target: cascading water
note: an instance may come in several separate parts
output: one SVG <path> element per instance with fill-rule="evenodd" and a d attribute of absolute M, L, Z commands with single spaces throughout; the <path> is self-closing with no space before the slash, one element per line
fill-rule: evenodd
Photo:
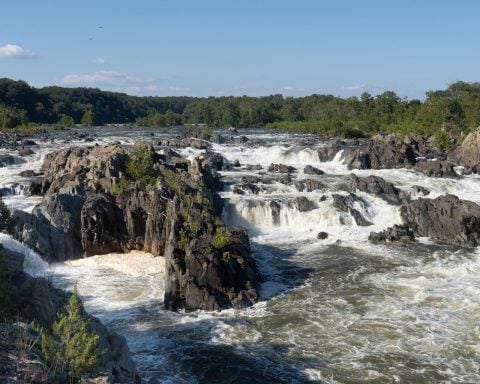
<path fill-rule="evenodd" d="M 349 170 L 341 162 L 339 153 L 332 162 L 320 163 L 315 147 L 325 145 L 322 141 L 305 135 L 273 134 L 269 131 L 252 130 L 244 133 L 255 145 L 214 144 L 213 148 L 233 164 L 237 159 L 242 165 L 222 174 L 227 186 L 221 194 L 225 201 L 224 219 L 232 225 L 243 225 L 249 229 L 252 249 L 264 279 L 261 290 L 264 300 L 253 307 L 242 311 L 229 310 L 218 313 L 174 313 L 163 310 L 163 273 L 161 269 L 151 270 L 145 255 L 132 255 L 128 262 L 120 256 L 112 256 L 111 263 L 95 258 L 49 266 L 55 285 L 68 288 L 77 283 L 89 311 L 126 337 L 142 375 L 147 379 L 154 378 L 163 383 L 371 383 L 471 383 L 480 382 L 480 254 L 478 250 L 434 245 L 425 240 L 408 247 L 370 244 L 368 234 L 400 222 L 399 208 L 371 195 L 355 192 L 363 201 L 353 207 L 373 225 L 359 226 L 349 212 L 341 212 L 333 206 L 333 194 L 349 194 Z M 430 197 L 450 193 L 480 203 L 480 178 L 475 175 L 456 180 L 428 178 L 411 170 L 354 171 L 358 176 L 377 175 L 393 183 L 416 198 L 413 186 L 428 187 Z M 282 163 L 296 168 L 291 183 L 278 181 L 282 175 L 266 172 L 270 163 Z M 0 168 L 5 183 L 19 182 L 19 167 Z M 99 143 L 117 140 L 125 132 L 102 130 L 98 137 Z M 127 142 L 150 137 L 150 131 L 125 130 Z M 308 192 L 295 186 L 294 182 L 309 179 L 320 182 L 319 187 Z M 325 175 L 308 175 L 303 172 L 305 165 L 311 165 L 325 171 Z M 20 169 L 35 169 L 33 157 Z M 182 150 L 183 155 L 195 156 L 199 150 Z M 33 264 L 30 270 L 42 270 L 44 264 Z M 327 232 L 328 238 L 317 239 L 318 232 Z M 15 206 L 20 202 L 7 198 L 8 205 Z M 0 241 L 12 245 L 11 240 L 3 235 Z M 261 170 L 246 166 L 260 164 Z M 244 183 L 253 183 L 258 189 L 252 188 Z"/>

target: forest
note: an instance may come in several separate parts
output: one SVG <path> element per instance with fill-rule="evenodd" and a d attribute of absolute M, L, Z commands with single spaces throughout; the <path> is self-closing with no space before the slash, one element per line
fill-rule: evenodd
<path fill-rule="evenodd" d="M 449 85 L 446 89 L 427 92 L 424 100 L 400 98 L 394 91 L 387 91 L 375 96 L 365 92 L 359 97 L 342 98 L 331 95 L 313 95 L 302 97 L 285 97 L 279 94 L 262 97 L 141 97 L 91 88 L 66 88 L 55 86 L 40 88 L 31 87 L 25 82 L 2 78 L 0 82 L 0 127 L 10 129 L 27 126 L 50 125 L 61 128 L 77 125 L 92 126 L 111 124 L 133 124 L 145 126 L 171 126 L 183 124 L 205 124 L 211 128 L 228 127 L 269 127 L 298 132 L 304 132 L 347 137 L 363 137 L 379 132 L 393 132 L 401 134 L 421 134 L 427 136 L 436 135 L 441 138 L 454 137 L 480 126 L 480 83 L 457 82 Z"/>

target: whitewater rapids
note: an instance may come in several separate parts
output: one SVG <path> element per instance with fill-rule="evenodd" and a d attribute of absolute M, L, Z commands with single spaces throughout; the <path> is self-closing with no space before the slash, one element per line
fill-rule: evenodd
<path fill-rule="evenodd" d="M 307 135 L 280 134 L 259 130 L 244 131 L 249 139 L 259 140 L 257 145 L 216 144 L 212 147 L 233 164 L 237 159 L 242 166 L 221 174 L 226 184 L 221 194 L 225 202 L 224 218 L 229 224 L 245 226 L 249 231 L 253 253 L 264 279 L 261 289 L 263 301 L 249 309 L 240 311 L 174 313 L 163 310 L 164 260 L 142 253 L 107 255 L 47 266 L 31 251 L 5 237 L 0 238 L 30 256 L 25 267 L 31 272 L 50 276 L 56 285 L 70 290 L 76 284 L 88 311 L 125 336 L 143 377 L 167 383 L 480 383 L 480 249 L 433 245 L 427 238 L 409 247 L 370 244 L 368 234 L 401 222 L 399 209 L 372 195 L 354 192 L 366 201 L 355 208 L 373 224 L 366 227 L 358 226 L 349 214 L 335 209 L 332 204 L 332 194 L 349 194 L 349 171 L 338 154 L 332 162 L 320 162 L 316 149 L 327 143 Z M 428 178 L 411 169 L 353 171 L 359 176 L 378 175 L 418 199 L 414 186 L 423 186 L 429 190 L 428 199 L 448 193 L 480 203 L 480 178 L 476 175 L 453 179 Z M 318 179 L 326 187 L 310 192 L 299 192 L 292 183 L 287 185 L 267 179 L 266 169 L 272 163 L 281 163 L 296 167 L 295 180 Z M 150 139 L 150 135 L 167 136 L 168 131 L 103 129 L 97 141 L 100 145 L 117 139 L 128 145 L 137 139 Z M 0 169 L 3 187 L 24 182 L 17 174 L 24 169 L 39 169 L 42 157 L 54 148 L 49 146 L 36 151 L 25 164 Z M 261 192 L 239 194 L 234 191 L 244 177 L 254 177 Z M 8 205 L 30 210 L 38 200 L 25 200 L 18 194 L 5 197 Z M 320 176 L 304 175 L 304 165 L 312 165 L 327 173 Z M 308 198 L 312 206 L 311 210 L 302 213 L 296 199 L 300 197 Z M 199 150 L 185 149 L 181 153 L 190 157 L 200 154 Z M 320 230 L 329 233 L 326 239 L 316 238 Z M 261 165 L 261 170 L 247 169 L 246 164 Z M 277 212 L 272 211 L 272 200 L 277 205 Z"/>

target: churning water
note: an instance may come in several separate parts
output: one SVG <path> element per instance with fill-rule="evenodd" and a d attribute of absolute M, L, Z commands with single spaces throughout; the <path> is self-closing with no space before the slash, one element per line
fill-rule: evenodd
<path fill-rule="evenodd" d="M 224 219 L 232 225 L 242 225 L 249 229 L 253 251 L 264 279 L 261 292 L 263 300 L 252 308 L 240 311 L 173 313 L 163 310 L 163 269 L 146 254 L 112 255 L 104 261 L 92 258 L 45 267 L 32 252 L 6 238 L 1 238 L 29 255 L 26 268 L 50 275 L 58 286 L 69 288 L 77 283 L 88 310 L 127 338 L 135 360 L 144 378 L 168 383 L 480 383 L 480 250 L 432 245 L 426 238 L 412 246 L 374 245 L 367 240 L 369 234 L 400 222 L 399 208 L 370 195 L 358 193 L 366 202 L 355 207 L 374 225 L 359 227 L 348 213 L 339 212 L 332 206 L 332 193 L 349 193 L 349 170 L 341 163 L 339 154 L 332 162 L 320 163 L 315 148 L 326 144 L 312 137 L 251 130 L 245 136 L 256 140 L 256 145 L 214 145 L 214 149 L 232 163 L 238 159 L 243 166 L 222 174 L 226 185 L 222 195 L 225 201 Z M 412 186 L 420 185 L 430 189 L 429 198 L 448 193 L 480 203 L 480 180 L 476 175 L 455 180 L 428 178 L 411 170 L 381 170 L 377 171 L 354 171 L 359 177 L 375 173 L 415 196 Z M 271 163 L 283 163 L 297 168 L 294 180 L 317 179 L 326 187 L 310 192 L 299 192 L 293 184 L 284 185 L 265 171 Z M 44 146 L 24 164 L 0 169 L 4 186 L 22 182 L 17 173 L 24 169 L 38 169 L 44 154 L 59 145 Z M 127 135 L 117 131 L 104 131 L 97 140 L 100 144 L 117 140 L 127 144 L 152 133 L 166 136 L 167 132 L 130 130 Z M 8 205 L 29 209 L 39 200 L 25 200 L 18 196 L 6 197 Z M 257 195 L 246 189 L 243 194 L 233 193 L 234 186 L 244 183 L 244 176 L 261 190 Z M 313 176 L 303 174 L 304 165 L 313 165 L 325 171 L 327 175 Z M 305 197 L 312 203 L 310 211 L 300 212 L 297 197 Z M 248 170 L 245 164 L 260 164 L 261 170 Z M 328 232 L 328 238 L 319 241 L 317 234 L 321 231 Z M 196 151 L 184 150 L 185 155 L 195 155 Z"/>

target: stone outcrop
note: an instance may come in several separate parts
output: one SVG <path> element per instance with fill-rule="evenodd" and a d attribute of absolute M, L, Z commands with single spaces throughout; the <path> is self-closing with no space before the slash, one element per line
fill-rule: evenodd
<path fill-rule="evenodd" d="M 296 168 L 292 166 L 290 166 L 283 164 L 275 164 L 273 163 L 269 166 L 268 171 L 270 172 L 281 173 L 285 173 L 290 174 L 296 171 Z"/>
<path fill-rule="evenodd" d="M 396 224 L 392 227 L 390 227 L 380 232 L 371 232 L 369 236 L 369 240 L 375 243 L 385 242 L 389 242 L 401 245 L 406 245 L 414 242 L 415 240 L 413 231 L 406 225 L 398 225 Z"/>
<path fill-rule="evenodd" d="M 321 175 L 325 174 L 325 172 L 317 168 L 310 165 L 308 165 L 304 167 L 304 174 L 315 175 Z"/>
<path fill-rule="evenodd" d="M 460 199 L 453 195 L 446 195 L 431 199 L 420 198 L 406 204 L 401 207 L 401 215 L 404 221 L 414 232 L 418 236 L 425 236 L 438 243 L 468 246 L 476 246 L 480 245 L 480 206 L 472 202 Z"/>
<path fill-rule="evenodd" d="M 165 302 L 166 308 L 193 310 L 199 309 L 214 310 L 231 306 L 240 307 L 250 305 L 258 300 L 258 272 L 250 252 L 247 234 L 240 229 L 225 228 L 221 218 L 223 203 L 216 191 L 222 187 L 216 171 L 226 166 L 222 157 L 207 153 L 191 162 L 184 162 L 175 151 L 164 151 L 163 155 L 157 154 L 149 144 L 142 142 L 136 144 L 133 151 L 119 146 L 70 148 L 47 155 L 43 168 L 44 176 L 40 191 L 45 194 L 42 201 L 31 213 L 13 211 L 15 226 L 13 233 L 17 239 L 27 244 L 49 261 L 60 261 L 105 253 L 141 250 L 165 256 L 167 267 Z M 139 150 L 152 165 L 147 175 L 137 174 L 137 180 L 129 173 L 127 163 L 138 154 Z M 222 232 L 220 241 L 217 235 Z"/>
<path fill-rule="evenodd" d="M 460 146 L 456 148 L 453 152 L 449 154 L 449 159 L 460 164 L 469 168 L 477 169 L 480 164 L 480 129 L 477 130 L 468 134 L 463 141 Z"/>
<path fill-rule="evenodd" d="M 430 177 L 445 177 L 454 178 L 458 176 L 454 169 L 455 164 L 449 161 L 445 160 L 432 160 L 422 159 L 416 163 L 414 169 Z"/>
<path fill-rule="evenodd" d="M 399 205 L 408 198 L 407 197 L 404 192 L 401 191 L 392 184 L 379 177 L 375 176 L 370 176 L 362 178 L 355 176 L 357 175 L 351 174 L 352 183 L 352 187 L 361 191 L 373 194 L 381 198 L 391 204 L 395 205 Z"/>
<path fill-rule="evenodd" d="M 352 193 L 348 195 L 333 194 L 333 206 L 339 210 L 348 213 L 352 216 L 358 226 L 368 226 L 373 224 L 364 217 L 357 207 L 362 207 L 363 211 L 367 204 L 365 200 Z"/>

